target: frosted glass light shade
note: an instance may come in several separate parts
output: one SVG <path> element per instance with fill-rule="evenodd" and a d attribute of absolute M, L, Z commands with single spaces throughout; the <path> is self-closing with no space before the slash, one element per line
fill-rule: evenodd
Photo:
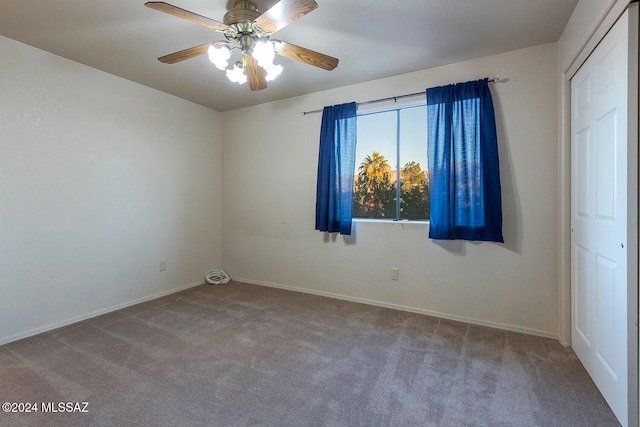
<path fill-rule="evenodd" d="M 267 71 L 266 79 L 267 81 L 271 81 L 278 77 L 281 73 L 283 69 L 282 65 L 278 65 L 270 64 L 266 67 L 262 67 Z"/>
<path fill-rule="evenodd" d="M 211 44 L 208 49 L 208 53 L 209 59 L 218 69 L 223 70 L 227 67 L 229 59 L 231 55 L 230 51 L 227 46 L 222 46 L 218 48 Z"/>
<path fill-rule="evenodd" d="M 233 70 L 227 70 L 226 73 L 227 77 L 230 81 L 235 82 L 241 84 L 245 83 L 247 81 L 247 77 L 244 73 L 244 70 L 236 65 L 235 64 Z"/>
<path fill-rule="evenodd" d="M 267 41 L 265 42 L 259 42 L 254 45 L 252 55 L 256 60 L 261 67 L 265 68 L 272 64 L 275 57 L 275 53 L 272 42 Z"/>

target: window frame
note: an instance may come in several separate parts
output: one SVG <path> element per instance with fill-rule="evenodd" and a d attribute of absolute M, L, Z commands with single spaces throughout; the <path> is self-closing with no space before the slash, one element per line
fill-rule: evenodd
<path fill-rule="evenodd" d="M 400 218 L 401 191 L 400 178 L 400 136 L 401 130 L 400 111 L 406 109 L 421 107 L 427 107 L 426 97 L 426 93 L 419 93 L 414 96 L 409 97 L 399 100 L 394 98 L 380 102 L 374 102 L 365 105 L 359 104 L 357 112 L 357 117 L 377 114 L 389 112 L 396 112 L 396 160 L 395 164 L 396 172 L 396 195 L 395 200 L 396 218 L 391 219 L 387 218 L 377 218 L 353 217 L 352 221 L 365 222 L 408 223 L 423 224 L 427 224 L 431 221 L 428 219 L 404 219 Z M 427 135 L 425 132 L 425 155 L 428 155 L 427 150 Z M 426 159 L 427 174 L 428 172 L 428 156 Z M 427 119 L 425 110 L 425 124 Z M 357 170 L 357 162 L 355 166 Z"/>

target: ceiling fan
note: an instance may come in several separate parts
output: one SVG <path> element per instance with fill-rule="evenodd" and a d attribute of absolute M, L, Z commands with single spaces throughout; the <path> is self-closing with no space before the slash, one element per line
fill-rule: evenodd
<path fill-rule="evenodd" d="M 339 59 L 283 41 L 270 38 L 272 34 L 317 8 L 317 3 L 313 0 L 281 0 L 261 15 L 256 4 L 247 0 L 239 0 L 224 16 L 222 23 L 164 2 L 149 1 L 145 6 L 207 27 L 223 34 L 227 40 L 215 41 L 186 49 L 160 57 L 158 60 L 164 63 L 172 64 L 208 53 L 211 61 L 221 70 L 225 69 L 232 50 L 239 49 L 242 54 L 242 59 L 236 63 L 233 70 L 227 70 L 228 79 L 241 83 L 248 81 L 250 89 L 254 91 L 265 89 L 268 81 L 281 72 L 283 67 L 273 65 L 273 58 L 275 54 L 327 70 L 332 70 L 337 67 Z"/>

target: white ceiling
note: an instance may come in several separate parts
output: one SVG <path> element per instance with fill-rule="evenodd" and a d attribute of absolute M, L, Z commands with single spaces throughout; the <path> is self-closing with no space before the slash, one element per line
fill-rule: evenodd
<path fill-rule="evenodd" d="M 489 55 L 558 40 L 578 0 L 317 0 L 318 8 L 276 33 L 274 37 L 338 58 L 340 62 L 335 70 L 327 71 L 278 56 L 275 62 L 284 65 L 284 72 L 264 90 L 252 93 L 246 84 L 241 86 L 231 82 L 203 56 L 171 65 L 159 63 L 156 57 L 215 40 L 225 40 L 220 33 L 187 21 L 144 7 L 145 0 L 0 0 L 0 35 L 13 39 L 87 65 L 220 111 L 233 109 Z M 235 0 L 165 0 L 169 3 L 221 22 L 226 11 L 233 6 Z M 254 0 L 261 12 L 267 10 L 277 0 Z"/>

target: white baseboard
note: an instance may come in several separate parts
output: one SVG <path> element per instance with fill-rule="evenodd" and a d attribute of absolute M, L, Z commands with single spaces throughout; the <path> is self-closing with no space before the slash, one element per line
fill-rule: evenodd
<path fill-rule="evenodd" d="M 233 277 L 233 281 L 287 290 L 322 296 L 343 300 L 404 311 L 432 316 L 476 325 L 489 327 L 532 335 L 559 340 L 559 333 L 552 333 L 541 330 L 496 322 L 486 321 L 468 317 L 449 314 L 431 310 L 379 301 L 328 292 L 273 283 L 249 279 L 245 278 Z"/>
<path fill-rule="evenodd" d="M 197 286 L 204 284 L 204 282 L 199 281 L 187 284 L 182 286 L 143 297 L 112 306 L 85 314 L 60 321 L 6 337 L 0 338 L 0 345 L 5 344 L 32 336 L 49 331 L 78 322 L 84 320 L 122 309 L 130 306 L 158 298 L 188 289 Z"/>

